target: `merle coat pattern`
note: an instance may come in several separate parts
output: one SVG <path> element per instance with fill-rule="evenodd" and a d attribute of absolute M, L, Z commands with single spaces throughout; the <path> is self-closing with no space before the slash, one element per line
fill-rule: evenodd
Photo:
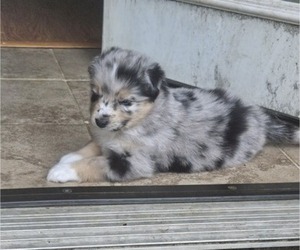
<path fill-rule="evenodd" d="M 195 88 L 171 88 L 167 86 L 164 72 L 158 64 L 140 53 L 113 47 L 94 59 L 89 68 L 89 72 L 91 79 L 91 103 L 90 108 L 92 141 L 79 151 L 65 155 L 50 171 L 47 177 L 49 181 L 59 182 L 74 181 L 99 181 L 107 179 L 114 181 L 130 180 L 139 178 L 150 177 L 157 172 L 182 172 L 186 173 L 204 171 L 209 171 L 226 167 L 235 166 L 250 160 L 260 151 L 267 142 L 299 143 L 299 133 L 298 128 L 271 117 L 260 107 L 246 104 L 241 100 L 221 89 L 210 90 Z"/>

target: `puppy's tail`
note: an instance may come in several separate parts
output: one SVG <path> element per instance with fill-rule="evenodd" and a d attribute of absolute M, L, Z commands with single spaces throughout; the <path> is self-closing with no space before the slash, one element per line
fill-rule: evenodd
<path fill-rule="evenodd" d="M 281 117 L 268 110 L 265 110 L 265 114 L 267 115 L 266 130 L 266 134 L 268 142 L 275 143 L 299 144 L 300 140 L 299 121 L 297 118 L 291 117 L 287 117 L 289 118 L 288 120 L 284 119 L 286 117 Z"/>

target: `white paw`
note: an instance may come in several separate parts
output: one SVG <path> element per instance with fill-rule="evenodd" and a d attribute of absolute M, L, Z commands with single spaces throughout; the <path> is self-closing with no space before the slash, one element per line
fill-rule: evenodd
<path fill-rule="evenodd" d="M 81 160 L 83 157 L 81 155 L 74 153 L 70 153 L 65 155 L 60 159 L 59 163 L 70 163 Z"/>
<path fill-rule="evenodd" d="M 55 182 L 61 182 L 76 181 L 80 181 L 80 179 L 77 174 L 75 170 L 67 163 L 58 163 L 58 164 L 51 168 L 48 174 L 47 179 L 48 181 Z"/>

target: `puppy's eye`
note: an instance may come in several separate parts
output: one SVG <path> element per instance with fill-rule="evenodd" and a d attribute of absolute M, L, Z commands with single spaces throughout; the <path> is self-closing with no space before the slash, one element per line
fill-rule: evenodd
<path fill-rule="evenodd" d="M 128 106 L 127 107 L 132 105 L 132 101 L 127 99 L 125 99 L 120 101 L 119 100 L 119 104 L 124 106 Z"/>
<path fill-rule="evenodd" d="M 93 91 L 91 93 L 91 102 L 94 102 L 100 99 L 102 96 L 97 93 Z"/>

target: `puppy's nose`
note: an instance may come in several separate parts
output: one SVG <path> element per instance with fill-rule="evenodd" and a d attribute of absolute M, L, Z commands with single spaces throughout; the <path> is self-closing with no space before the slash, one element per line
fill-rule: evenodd
<path fill-rule="evenodd" d="M 107 126 L 109 122 L 109 117 L 103 117 L 101 118 L 96 118 L 95 121 L 97 126 L 101 128 L 103 128 Z"/>

